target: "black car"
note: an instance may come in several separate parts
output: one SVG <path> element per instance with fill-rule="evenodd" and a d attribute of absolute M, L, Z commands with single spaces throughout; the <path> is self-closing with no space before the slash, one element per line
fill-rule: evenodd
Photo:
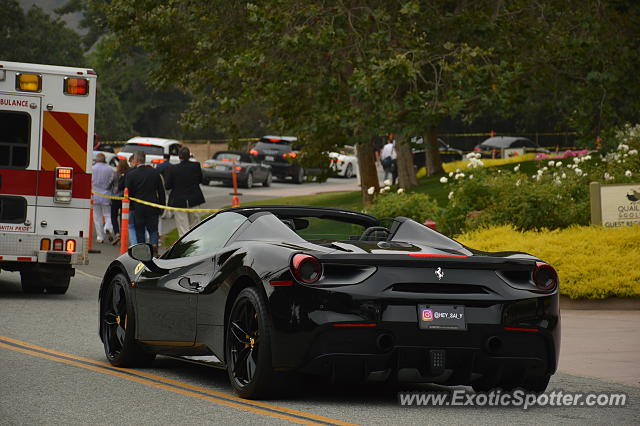
<path fill-rule="evenodd" d="M 234 168 L 237 176 L 238 184 L 246 188 L 250 188 L 256 183 L 260 183 L 265 187 L 270 186 L 272 181 L 271 166 L 260 163 L 255 157 L 247 153 L 234 151 L 219 151 L 214 154 L 210 160 L 207 160 L 202 163 L 203 183 L 207 186 L 210 181 L 221 181 L 226 184 L 232 184 L 232 172 Z"/>
<path fill-rule="evenodd" d="M 454 148 L 449 145 L 442 139 L 438 138 L 438 146 L 440 157 L 442 162 L 450 162 L 463 160 L 464 154 L 462 150 Z M 423 138 L 414 138 L 411 142 L 414 167 L 418 169 L 425 167 L 426 161 L 424 143 Z"/>
<path fill-rule="evenodd" d="M 294 183 L 300 184 L 304 181 L 305 175 L 305 170 L 298 162 L 299 149 L 295 146 L 298 138 L 289 136 L 263 136 L 249 152 L 249 153 L 255 157 L 257 161 L 269 165 L 273 175 L 279 178 L 284 178 L 291 177 Z"/>
<path fill-rule="evenodd" d="M 517 252 L 490 253 L 473 250 L 419 223 L 403 217 L 382 221 L 363 213 L 341 209 L 287 206 L 256 206 L 224 210 L 208 218 L 178 240 L 163 256 L 153 260 L 150 244 L 137 244 L 107 267 L 99 293 L 99 331 L 108 360 L 117 367 L 149 365 L 158 353 L 226 369 L 232 385 L 239 395 L 250 399 L 272 394 L 274 387 L 290 386 L 300 374 L 315 375 L 337 381 L 429 382 L 450 385 L 471 385 L 477 390 L 523 388 L 541 393 L 557 367 L 560 344 L 558 278 L 554 269 L 534 256 Z"/>
<path fill-rule="evenodd" d="M 522 151 L 522 153 L 529 153 L 533 152 L 540 153 L 548 153 L 551 151 L 540 147 L 536 142 L 524 137 L 496 136 L 485 140 L 474 148 L 474 152 L 480 152 L 483 158 L 502 158 L 503 149 L 517 149 Z"/>

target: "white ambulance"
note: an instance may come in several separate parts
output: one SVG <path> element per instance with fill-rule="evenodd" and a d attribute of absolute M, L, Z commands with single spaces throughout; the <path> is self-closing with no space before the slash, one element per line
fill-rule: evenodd
<path fill-rule="evenodd" d="M 90 222 L 91 174 L 96 92 L 96 74 L 92 69 L 9 62 L 0 59 L 0 269 L 20 272 L 23 292 L 61 294 L 67 291 L 75 265 L 88 263 L 88 241 Z"/>

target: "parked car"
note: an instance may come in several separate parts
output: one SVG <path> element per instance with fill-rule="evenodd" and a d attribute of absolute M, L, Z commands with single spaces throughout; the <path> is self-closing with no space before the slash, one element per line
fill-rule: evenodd
<path fill-rule="evenodd" d="M 246 188 L 250 188 L 256 183 L 260 183 L 265 187 L 271 186 L 272 177 L 271 167 L 265 164 L 259 163 L 254 156 L 244 152 L 232 151 L 219 151 L 214 154 L 210 160 L 207 160 L 202 163 L 203 183 L 207 186 L 210 181 L 221 181 L 226 184 L 232 184 L 232 170 L 235 169 L 239 185 Z"/>
<path fill-rule="evenodd" d="M 344 146 L 341 152 L 331 152 L 328 154 L 330 159 L 330 166 L 337 175 L 347 178 L 352 178 L 358 174 L 358 161 L 356 156 L 354 147 L 350 146 Z"/>
<path fill-rule="evenodd" d="M 117 155 L 113 152 L 105 151 L 97 150 L 99 151 L 93 151 L 93 164 L 95 164 L 96 158 L 97 153 L 101 153 L 105 155 L 106 164 L 114 168 L 117 167 L 118 161 Z"/>
<path fill-rule="evenodd" d="M 464 154 L 462 150 L 454 148 L 449 145 L 442 139 L 438 138 L 438 148 L 442 162 L 450 162 L 463 160 Z M 423 138 L 413 138 L 411 142 L 414 165 L 415 169 L 420 169 L 425 166 L 426 162 L 424 143 Z"/>
<path fill-rule="evenodd" d="M 171 164 L 175 164 L 179 163 L 178 152 L 182 146 L 178 140 L 150 137 L 135 137 L 128 140 L 121 150 L 116 156 L 120 159 L 129 159 L 134 153 L 140 150 L 146 152 L 146 164 L 154 166 L 164 161 L 163 154 L 171 154 L 170 160 Z"/>
<path fill-rule="evenodd" d="M 225 369 L 235 393 L 245 398 L 274 397 L 276 389 L 290 389 L 299 374 L 315 375 L 341 382 L 379 381 L 470 385 L 477 391 L 520 388 L 533 392 L 543 392 L 558 366 L 560 343 L 560 322 L 558 276 L 553 267 L 534 256 L 519 252 L 477 252 L 405 216 L 384 221 L 352 210 L 298 206 L 251 206 L 219 211 L 192 229 L 159 258 L 153 258 L 151 244 L 136 244 L 107 267 L 99 291 L 99 332 L 108 361 L 116 367 L 139 367 L 151 364 L 158 353 Z"/>
<path fill-rule="evenodd" d="M 550 151 L 539 146 L 536 142 L 524 137 L 497 136 L 489 138 L 477 145 L 474 149 L 475 152 L 480 152 L 483 158 L 502 158 L 502 153 L 504 149 L 522 149 L 523 154 L 532 152 L 548 154 Z"/>
<path fill-rule="evenodd" d="M 270 166 L 272 175 L 279 178 L 284 178 L 291 177 L 294 183 L 300 184 L 304 181 L 305 175 L 305 169 L 298 163 L 297 158 L 299 154 L 299 150 L 296 144 L 298 138 L 290 136 L 264 136 L 251 148 L 249 152 L 259 163 L 263 163 Z"/>

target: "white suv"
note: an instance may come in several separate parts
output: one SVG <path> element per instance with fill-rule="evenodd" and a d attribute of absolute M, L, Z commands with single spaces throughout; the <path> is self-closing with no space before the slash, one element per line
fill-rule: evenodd
<path fill-rule="evenodd" d="M 163 154 L 171 154 L 170 163 L 175 164 L 179 163 L 178 152 L 182 146 L 179 141 L 175 140 L 151 137 L 135 137 L 128 140 L 121 150 L 117 155 L 119 159 L 124 159 L 128 160 L 136 151 L 144 151 L 146 154 L 146 163 L 154 167 L 158 164 L 164 161 Z"/>

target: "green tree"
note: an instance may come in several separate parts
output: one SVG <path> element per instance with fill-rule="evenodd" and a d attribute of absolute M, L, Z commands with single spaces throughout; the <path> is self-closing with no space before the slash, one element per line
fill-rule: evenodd
<path fill-rule="evenodd" d="M 0 56 L 3 60 L 80 67 L 84 66 L 84 52 L 79 34 L 68 28 L 64 22 L 57 18 L 52 18 L 37 6 L 33 6 L 25 13 L 16 0 L 5 0 L 0 9 Z"/>

